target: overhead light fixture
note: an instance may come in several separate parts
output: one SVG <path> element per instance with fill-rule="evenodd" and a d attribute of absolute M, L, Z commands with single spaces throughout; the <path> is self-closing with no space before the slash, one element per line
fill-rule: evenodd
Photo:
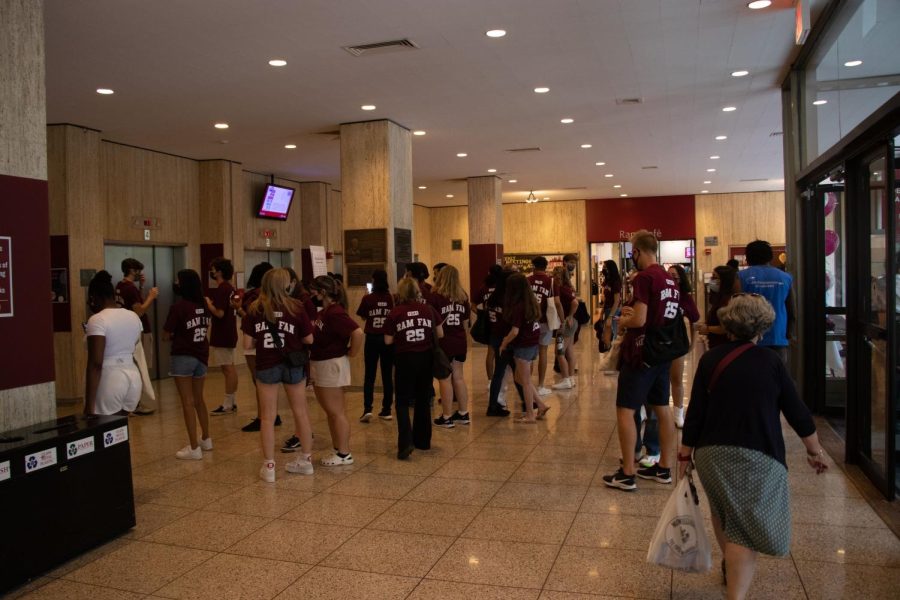
<path fill-rule="evenodd" d="M 624 193 L 620 194 L 620 197 L 628 197 L 628 194 L 627 193 Z"/>
<path fill-rule="evenodd" d="M 707 180 L 703 181 L 703 183 L 704 185 L 708 185 L 712 183 L 711 180 Z"/>
<path fill-rule="evenodd" d="M 268 65 L 275 67 L 281 67 L 286 66 L 287 62 L 286 60 L 280 59 L 273 59 L 268 61 Z"/>
<path fill-rule="evenodd" d="M 772 4 L 771 0 L 754 0 L 749 2 L 747 6 L 752 10 L 756 10 L 763 9 L 768 7 Z"/>
<path fill-rule="evenodd" d="M 297 148 L 296 144 L 287 144 L 283 147 L 286 149 L 295 149 Z"/>
<path fill-rule="evenodd" d="M 110 95 L 114 94 L 114 90 L 107 88 L 98 88 L 95 92 L 101 95 Z"/>
<path fill-rule="evenodd" d="M 612 178 L 614 175 L 610 173 L 608 173 L 603 176 L 606 178 Z"/>
<path fill-rule="evenodd" d="M 529 192 L 529 193 L 525 200 L 526 203 L 536 203 L 540 200 L 534 195 L 533 190 Z"/>
<path fill-rule="evenodd" d="M 607 163 L 600 161 L 602 162 L 596 162 L 595 165 L 598 166 L 605 166 L 606 164 Z"/>
<path fill-rule="evenodd" d="M 561 123 L 566 124 L 570 124 L 574 122 L 574 119 L 570 118 L 562 118 L 560 121 Z"/>
<path fill-rule="evenodd" d="M 827 104 L 827 100 L 817 100 L 812 102 L 812 104 L 816 106 L 819 106 Z"/>
<path fill-rule="evenodd" d="M 709 168 L 705 170 L 708 172 L 716 172 L 716 169 L 714 168 Z"/>
<path fill-rule="evenodd" d="M 414 136 L 422 136 L 426 135 L 426 131 L 422 130 L 417 130 L 413 131 L 413 133 Z"/>
<path fill-rule="evenodd" d="M 861 60 L 851 60 L 844 63 L 844 66 L 849 67 L 855 67 L 860 65 L 864 62 Z"/>
<path fill-rule="evenodd" d="M 745 70 L 738 70 L 731 72 L 731 76 L 736 78 L 743 77 L 749 75 L 749 71 Z"/>
<path fill-rule="evenodd" d="M 493 29 L 495 30 L 490 30 L 486 32 L 486 36 L 493 38 L 500 38 L 506 36 L 507 32 L 501 29 Z"/>
<path fill-rule="evenodd" d="M 464 158 L 467 157 L 467 153 L 457 153 L 456 156 L 460 158 Z"/>
<path fill-rule="evenodd" d="M 446 194 L 446 198 L 452 198 L 455 196 L 452 194 Z"/>
<path fill-rule="evenodd" d="M 708 158 L 712 160 L 716 160 L 720 159 L 720 157 L 719 155 L 712 155 Z"/>
<path fill-rule="evenodd" d="M 487 169 L 487 172 L 490 173 L 496 173 L 497 171 L 497 169 L 491 168 L 492 169 Z"/>
<path fill-rule="evenodd" d="M 363 105 L 362 104 L 361 109 L 365 111 L 372 111 L 376 109 L 376 105 L 367 104 L 369 105 Z"/>
<path fill-rule="evenodd" d="M 727 107 L 723 107 L 722 110 L 724 112 L 732 112 L 737 110 L 737 108 L 733 106 L 725 106 Z"/>
<path fill-rule="evenodd" d="M 548 87 L 538 87 L 534 88 L 534 93 L 543 94 L 548 93 L 551 89 Z"/>
<path fill-rule="evenodd" d="M 512 179 L 508 180 L 508 183 L 517 183 L 517 180 L 515 179 Z"/>
<path fill-rule="evenodd" d="M 710 192 L 707 190 L 701 190 L 702 195 L 703 194 L 706 194 Z"/>
<path fill-rule="evenodd" d="M 423 190 L 427 189 L 427 186 L 421 185 L 423 186 L 418 186 L 418 189 Z"/>
<path fill-rule="evenodd" d="M 228 129 L 230 124 L 222 122 L 220 123 L 215 123 L 214 126 L 217 129 Z"/>
<path fill-rule="evenodd" d="M 716 136 L 715 139 L 717 141 L 722 141 L 727 139 L 727 136 L 725 135 L 718 135 L 720 136 Z"/>
<path fill-rule="evenodd" d="M 581 144 L 580 148 L 581 147 L 583 149 L 587 149 L 592 148 L 592 144 Z"/>
<path fill-rule="evenodd" d="M 618 189 L 622 187 L 620 184 L 617 184 L 613 186 L 613 188 Z"/>

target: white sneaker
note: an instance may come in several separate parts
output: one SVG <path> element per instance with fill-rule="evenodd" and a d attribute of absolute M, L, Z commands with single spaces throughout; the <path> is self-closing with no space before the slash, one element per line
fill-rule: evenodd
<path fill-rule="evenodd" d="M 573 376 L 571 376 L 568 378 L 570 383 L 573 388 L 577 385 L 577 378 Z"/>
<path fill-rule="evenodd" d="M 546 387 L 542 386 L 537 389 L 537 392 L 539 396 L 544 396 L 548 395 L 552 393 L 552 390 Z"/>
<path fill-rule="evenodd" d="M 260 469 L 259 474 L 260 479 L 268 483 L 274 483 L 276 478 L 275 467 L 275 461 L 264 461 Z"/>
<path fill-rule="evenodd" d="M 551 386 L 553 390 L 564 390 L 571 389 L 574 387 L 571 382 L 570 378 L 566 378 L 555 384 Z"/>
<path fill-rule="evenodd" d="M 202 439 L 200 441 L 200 448 L 204 451 L 213 451 L 213 443 L 211 437 L 210 438 Z"/>
<path fill-rule="evenodd" d="M 638 462 L 639 465 L 644 468 L 650 468 L 658 464 L 661 455 L 646 455 L 642 456 Z"/>
<path fill-rule="evenodd" d="M 673 411 L 675 424 L 678 429 L 683 428 L 684 422 L 684 407 L 673 407 Z"/>
<path fill-rule="evenodd" d="M 176 452 L 176 458 L 182 460 L 202 460 L 202 450 L 200 446 L 193 448 L 189 445 Z"/>
<path fill-rule="evenodd" d="M 295 460 L 288 463 L 285 468 L 287 472 L 307 475 L 311 475 L 314 473 L 314 469 L 310 455 L 300 455 Z"/>
<path fill-rule="evenodd" d="M 333 466 L 339 466 L 352 465 L 354 461 L 353 460 L 352 454 L 348 454 L 348 455 L 344 457 L 340 457 L 337 453 L 333 453 L 332 455 L 322 458 L 320 462 L 324 466 L 332 467 Z"/>
<path fill-rule="evenodd" d="M 498 395 L 497 401 L 499 405 L 505 409 L 507 407 L 505 399 L 505 387 L 502 387 Z"/>

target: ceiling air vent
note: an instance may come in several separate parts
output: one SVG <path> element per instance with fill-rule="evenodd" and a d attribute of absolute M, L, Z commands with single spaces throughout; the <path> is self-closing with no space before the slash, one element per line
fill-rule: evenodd
<path fill-rule="evenodd" d="M 764 182 L 769 180 L 766 178 L 754 178 L 752 179 L 741 179 L 738 181 L 743 182 Z"/>
<path fill-rule="evenodd" d="M 522 148 L 505 149 L 506 152 L 537 152 L 541 151 L 541 147 L 526 147 Z"/>
<path fill-rule="evenodd" d="M 394 40 L 360 45 L 341 47 L 354 56 L 359 56 L 407 50 L 419 49 L 419 46 L 409 39 Z"/>
<path fill-rule="evenodd" d="M 643 103 L 643 99 L 639 97 L 632 98 L 618 98 L 614 101 L 618 105 L 638 105 Z"/>
<path fill-rule="evenodd" d="M 577 186 L 575 187 L 565 187 L 561 189 L 566 190 L 573 191 L 580 190 L 585 190 L 588 188 L 584 186 Z"/>
<path fill-rule="evenodd" d="M 658 169 L 658 166 L 654 165 L 650 165 L 646 166 L 642 166 L 641 169 L 644 170 L 653 170 Z"/>
<path fill-rule="evenodd" d="M 770 132 L 769 137 L 776 137 L 783 136 L 783 132 L 781 131 L 775 131 L 771 133 Z"/>

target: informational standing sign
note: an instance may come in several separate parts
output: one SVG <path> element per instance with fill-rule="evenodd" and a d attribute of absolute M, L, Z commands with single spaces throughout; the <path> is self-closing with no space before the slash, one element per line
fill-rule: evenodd
<path fill-rule="evenodd" d="M 326 252 L 324 246 L 309 246 L 313 275 L 313 277 L 323 276 L 327 275 L 327 265 Z"/>
<path fill-rule="evenodd" d="M 11 317 L 14 315 L 13 294 L 13 286 L 12 239 L 8 236 L 0 236 L 0 317 Z"/>

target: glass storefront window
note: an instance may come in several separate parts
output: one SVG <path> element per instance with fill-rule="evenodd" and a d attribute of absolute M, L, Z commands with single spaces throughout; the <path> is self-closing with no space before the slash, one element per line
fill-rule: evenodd
<path fill-rule="evenodd" d="M 900 54 L 897 50 L 897 32 L 900 28 L 900 3 L 896 0 L 853 0 L 842 10 L 812 56 L 805 70 L 805 78 L 799 108 L 803 130 L 802 161 L 804 168 L 835 144 L 900 90 Z"/>

